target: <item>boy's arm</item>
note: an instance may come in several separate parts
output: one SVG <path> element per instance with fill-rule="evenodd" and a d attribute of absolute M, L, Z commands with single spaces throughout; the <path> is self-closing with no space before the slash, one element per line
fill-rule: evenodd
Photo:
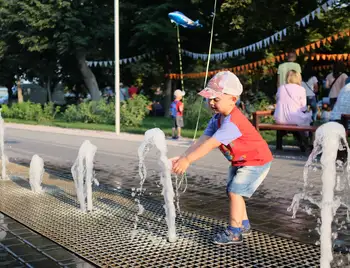
<path fill-rule="evenodd" d="M 217 139 L 210 137 L 208 138 L 210 139 L 205 140 L 202 144 L 198 145 L 197 148 L 190 153 L 185 156 L 190 164 L 206 155 L 211 151 L 216 148 L 220 146 L 222 144 Z"/>
<path fill-rule="evenodd" d="M 202 135 L 199 139 L 192 144 L 181 156 L 182 157 L 186 157 L 193 152 L 206 141 L 212 137 L 206 135 Z"/>
<path fill-rule="evenodd" d="M 179 107 L 179 111 L 182 113 L 184 110 L 184 104 L 182 103 Z"/>

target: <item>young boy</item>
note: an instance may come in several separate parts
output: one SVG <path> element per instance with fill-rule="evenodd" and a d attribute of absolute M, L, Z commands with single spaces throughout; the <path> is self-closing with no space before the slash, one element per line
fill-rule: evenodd
<path fill-rule="evenodd" d="M 183 118 L 184 104 L 181 102 L 182 98 L 185 94 L 184 92 L 178 89 L 174 91 L 175 100 L 171 103 L 171 107 L 170 109 L 173 120 L 172 137 L 173 139 L 177 139 L 181 138 L 181 130 L 184 126 Z M 177 130 L 177 135 L 175 135 L 175 134 Z"/>
<path fill-rule="evenodd" d="M 267 144 L 258 132 L 244 115 L 240 111 L 235 104 L 242 92 L 243 88 L 238 78 L 231 72 L 225 71 L 217 74 L 210 80 L 206 88 L 198 94 L 208 99 L 210 106 L 216 113 L 210 121 L 203 135 L 180 157 L 171 158 L 173 165 L 173 172 L 180 174 L 184 173 L 191 163 L 203 157 L 215 148 L 219 148 L 231 165 L 229 169 L 227 185 L 227 192 L 229 199 L 230 206 L 229 217 L 229 225 L 226 230 L 216 235 L 212 242 L 216 244 L 235 244 L 243 242 L 243 236 L 251 234 L 251 229 L 246 210 L 245 202 L 242 196 L 250 198 L 258 187 L 266 177 L 271 165 L 273 159 L 272 154 Z"/>

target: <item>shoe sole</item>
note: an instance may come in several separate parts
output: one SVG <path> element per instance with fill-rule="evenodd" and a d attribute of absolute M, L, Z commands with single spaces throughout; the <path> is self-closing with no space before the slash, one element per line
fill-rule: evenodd
<path fill-rule="evenodd" d="M 244 233 L 242 233 L 242 236 L 247 237 L 245 236 L 250 236 L 252 234 L 251 230 L 250 232 Z"/>

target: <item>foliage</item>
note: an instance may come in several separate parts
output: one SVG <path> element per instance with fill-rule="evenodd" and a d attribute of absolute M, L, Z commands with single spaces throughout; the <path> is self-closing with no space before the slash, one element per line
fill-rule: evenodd
<path fill-rule="evenodd" d="M 195 96 L 190 96 L 185 99 L 184 104 L 184 120 L 186 129 L 195 129 L 196 127 L 197 122 L 200 111 L 200 116 L 198 128 L 199 130 L 205 129 L 209 121 L 213 114 L 212 114 L 211 110 L 207 107 L 207 103 L 203 100 L 203 98 Z"/>
<path fill-rule="evenodd" d="M 149 111 L 147 108 L 148 104 L 149 106 L 149 101 L 145 96 L 141 95 L 137 95 L 132 99 L 128 99 L 127 101 L 121 102 L 120 113 L 120 121 L 122 126 L 140 126 L 144 118 L 145 118 Z"/>
<path fill-rule="evenodd" d="M 115 120 L 115 107 L 113 103 L 106 104 L 104 100 L 98 101 L 84 102 L 78 105 L 69 105 L 63 114 L 64 121 L 71 122 L 95 123 L 106 124 L 114 124 Z"/>
<path fill-rule="evenodd" d="M 60 110 L 60 106 L 54 107 L 53 103 L 46 104 L 42 108 L 41 104 L 37 104 L 29 102 L 24 102 L 22 103 L 16 103 L 11 106 L 3 105 L 2 108 L 1 113 L 4 118 L 8 118 L 21 119 L 36 121 L 38 122 L 51 121 L 55 119 L 55 117 Z"/>

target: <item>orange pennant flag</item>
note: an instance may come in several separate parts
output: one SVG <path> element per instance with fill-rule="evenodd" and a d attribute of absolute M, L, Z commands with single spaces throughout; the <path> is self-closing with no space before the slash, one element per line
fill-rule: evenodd
<path fill-rule="evenodd" d="M 283 53 L 281 56 L 280 54 L 282 61 L 284 61 L 285 57 L 285 55 Z"/>
<path fill-rule="evenodd" d="M 321 60 L 320 59 L 320 55 L 318 53 L 316 56 L 317 61 Z"/>
<path fill-rule="evenodd" d="M 333 36 L 334 40 L 337 40 L 339 36 L 340 35 L 336 34 Z"/>
<path fill-rule="evenodd" d="M 305 48 L 303 47 L 300 48 L 300 49 L 303 54 L 305 52 Z"/>
<path fill-rule="evenodd" d="M 238 66 L 237 67 L 238 72 L 242 69 L 240 68 L 242 67 Z"/>
<path fill-rule="evenodd" d="M 313 56 L 311 56 L 311 60 L 314 60 L 315 57 Z M 305 61 L 309 60 L 308 59 L 308 57 L 305 57 Z"/>
<path fill-rule="evenodd" d="M 298 57 L 300 53 L 300 49 L 296 49 L 296 51 L 295 51 L 297 55 Z"/>
<path fill-rule="evenodd" d="M 254 62 L 253 66 L 254 64 L 254 68 L 257 68 L 257 62 Z"/>
<path fill-rule="evenodd" d="M 325 54 L 321 54 L 321 58 L 324 60 L 326 60 L 326 55 Z"/>
<path fill-rule="evenodd" d="M 323 45 L 325 45 L 327 41 L 327 39 L 325 37 L 322 41 Z"/>
<path fill-rule="evenodd" d="M 327 59 L 330 60 L 331 60 L 332 55 L 331 57 L 331 55 L 327 55 Z"/>
<path fill-rule="evenodd" d="M 350 29 L 344 32 L 347 34 L 345 35 L 350 36 Z"/>
<path fill-rule="evenodd" d="M 276 56 L 276 59 L 279 63 L 280 61 L 280 56 Z"/>
<path fill-rule="evenodd" d="M 310 51 L 310 45 L 308 45 L 305 47 L 307 51 Z"/>
<path fill-rule="evenodd" d="M 253 68 L 253 64 L 251 62 L 249 65 L 250 70 L 251 69 Z"/>
<path fill-rule="evenodd" d="M 348 53 L 344 53 L 346 54 L 343 54 L 344 60 L 346 60 L 348 58 L 349 54 Z"/>
<path fill-rule="evenodd" d="M 322 41 L 317 41 L 316 44 L 317 47 L 320 48 L 321 42 Z"/>
<path fill-rule="evenodd" d="M 330 44 L 331 42 L 332 44 L 332 37 L 331 36 L 326 38 Z"/>
<path fill-rule="evenodd" d="M 317 48 L 315 47 L 315 43 L 312 43 L 311 46 L 312 50 L 313 49 Z"/>

